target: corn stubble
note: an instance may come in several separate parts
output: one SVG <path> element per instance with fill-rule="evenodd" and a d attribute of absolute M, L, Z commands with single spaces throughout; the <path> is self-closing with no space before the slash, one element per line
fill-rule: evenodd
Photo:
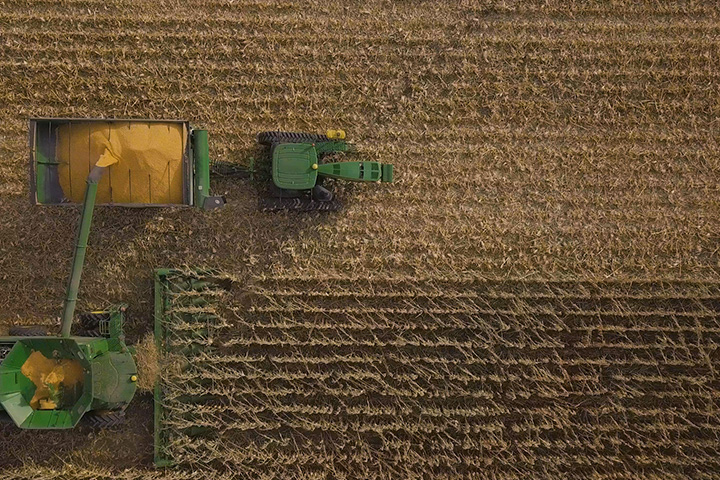
<path fill-rule="evenodd" d="M 199 470 L 206 478 L 410 478 L 419 476 L 498 478 L 713 478 L 720 467 L 717 353 L 720 270 L 720 163 L 718 91 L 720 12 L 711 2 L 503 2 L 357 3 L 286 2 L 70 0 L 63 2 L 12 0 L 0 10 L 0 134 L 1 252 L 0 308 L 6 313 L 0 323 L 54 324 L 70 255 L 76 209 L 33 209 L 26 202 L 26 116 L 187 118 L 210 131 L 213 158 L 241 162 L 255 154 L 253 132 L 267 130 L 317 131 L 342 126 L 370 159 L 396 164 L 396 184 L 337 187 L 347 210 L 333 216 L 260 215 L 254 186 L 224 178 L 212 186 L 232 200 L 224 210 L 205 216 L 189 210 L 146 212 L 97 209 L 80 307 L 122 300 L 131 302 L 129 334 L 139 340 L 152 328 L 150 266 L 203 265 L 234 273 L 245 286 L 215 306 L 219 319 L 189 368 L 178 356 L 161 359 L 168 412 L 165 425 L 179 469 L 158 471 L 95 464 L 35 465 L 1 472 L 6 478 L 195 478 Z M 197 325 L 177 323 L 177 343 L 187 342 Z"/>
<path fill-rule="evenodd" d="M 163 431 L 168 440 L 167 454 L 184 469 L 199 469 L 242 478 L 419 478 L 428 473 L 437 479 L 463 476 L 548 477 L 568 475 L 627 478 L 692 473 L 695 479 L 713 475 L 718 451 L 717 387 L 720 284 L 691 282 L 570 282 L 390 279 L 369 282 L 361 279 L 260 277 L 211 308 L 215 321 L 182 321 L 182 314 L 167 324 L 174 352 L 185 352 L 183 368 L 163 369 L 164 409 Z"/>

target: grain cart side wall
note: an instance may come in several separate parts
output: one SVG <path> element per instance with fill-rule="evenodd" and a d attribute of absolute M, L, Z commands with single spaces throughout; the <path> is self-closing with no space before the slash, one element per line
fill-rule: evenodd
<path fill-rule="evenodd" d="M 209 149 L 208 134 L 207 130 L 194 129 L 191 134 L 192 140 L 192 156 L 194 160 L 194 204 L 206 210 L 209 210 L 221 207 L 225 204 L 225 198 L 221 196 L 210 196 L 210 168 Z"/>
<path fill-rule="evenodd" d="M 179 120 L 33 118 L 29 122 L 30 164 L 29 170 L 31 203 L 36 204 L 76 204 L 81 203 L 85 178 L 99 157 L 106 153 L 119 159 L 98 185 L 97 204 L 131 207 L 196 205 L 200 208 L 209 197 L 209 161 L 207 153 L 207 132 L 200 130 L 193 131 L 188 121 Z M 200 133 L 200 149 L 195 148 L 196 131 Z M 211 202 L 213 207 L 224 205 L 223 200 Z M 198 190 L 205 195 L 197 199 Z"/>

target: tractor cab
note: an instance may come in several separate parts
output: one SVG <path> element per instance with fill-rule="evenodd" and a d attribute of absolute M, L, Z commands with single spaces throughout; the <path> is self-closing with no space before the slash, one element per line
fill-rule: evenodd
<path fill-rule="evenodd" d="M 318 156 L 314 145 L 306 143 L 284 143 L 280 144 L 275 144 L 272 148 L 272 173 L 273 183 L 279 188 L 291 190 L 307 190 L 312 188 L 317 184 L 318 170 Z"/>

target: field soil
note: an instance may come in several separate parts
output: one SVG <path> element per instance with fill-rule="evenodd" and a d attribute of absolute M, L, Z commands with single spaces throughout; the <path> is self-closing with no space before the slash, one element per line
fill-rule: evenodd
<path fill-rule="evenodd" d="M 720 321 L 720 8 L 712 2 L 573 1 L 345 2 L 118 0 L 0 0 L 0 335 L 15 323 L 57 329 L 79 207 L 37 207 L 28 202 L 28 117 L 180 118 L 209 131 L 212 160 L 242 165 L 260 156 L 254 134 L 267 130 L 323 132 L 327 128 L 344 128 L 366 158 L 395 164 L 396 182 L 387 185 L 331 184 L 346 208 L 337 214 L 260 213 L 257 208 L 264 184 L 230 176 L 213 176 L 212 189 L 229 200 L 222 210 L 96 208 L 78 308 L 93 310 L 115 302 L 128 302 L 128 340 L 141 341 L 153 326 L 153 268 L 190 266 L 216 267 L 238 280 L 215 310 L 222 321 L 214 349 L 185 372 L 165 371 L 164 387 L 215 395 L 221 402 L 187 413 L 178 390 L 173 418 L 175 469 L 157 470 L 152 467 L 152 398 L 145 393 L 134 400 L 125 425 L 103 431 L 25 432 L 0 424 L 0 478 L 171 479 L 212 478 L 599 478 L 716 478 L 720 463 L 720 353 L 717 349 Z M 208 437 L 191 436 L 193 426 L 213 427 Z"/>

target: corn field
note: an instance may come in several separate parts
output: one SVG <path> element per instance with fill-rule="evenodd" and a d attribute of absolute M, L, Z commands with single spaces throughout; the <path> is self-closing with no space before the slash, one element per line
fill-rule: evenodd
<path fill-rule="evenodd" d="M 253 285 L 200 307 L 188 307 L 195 294 L 174 295 L 169 309 L 167 358 L 162 379 L 166 456 L 185 468 L 208 469 L 241 478 L 402 478 L 482 476 L 509 478 L 584 476 L 627 478 L 691 474 L 693 478 L 712 477 L 718 464 L 717 349 L 720 332 L 720 284 L 685 282 L 574 282 L 492 281 L 468 278 L 463 281 L 386 280 L 369 282 L 363 279 L 259 277 Z"/>
<path fill-rule="evenodd" d="M 366 159 L 395 164 L 396 182 L 382 185 L 329 184 L 347 208 L 332 215 L 263 214 L 256 209 L 265 185 L 227 176 L 214 176 L 211 189 L 229 200 L 224 209 L 209 213 L 191 209 L 96 209 L 78 308 L 89 311 L 117 302 L 128 302 L 128 340 L 138 342 L 153 330 L 153 269 L 192 266 L 226 272 L 236 283 L 207 304 L 175 304 L 177 319 L 167 324 L 168 352 L 162 357 L 163 433 L 174 469 L 153 469 L 152 397 L 136 396 L 126 425 L 104 432 L 21 432 L 0 424 L 0 477 L 11 479 L 372 478 L 718 478 L 719 449 L 718 318 L 720 307 L 720 9 L 714 2 L 588 1 L 325 2 L 262 0 L 0 0 L 0 335 L 13 323 L 57 328 L 79 208 L 41 208 L 28 203 L 27 117 L 180 118 L 209 131 L 212 160 L 242 165 L 259 156 L 254 134 L 268 130 L 320 132 L 343 127 Z"/>

